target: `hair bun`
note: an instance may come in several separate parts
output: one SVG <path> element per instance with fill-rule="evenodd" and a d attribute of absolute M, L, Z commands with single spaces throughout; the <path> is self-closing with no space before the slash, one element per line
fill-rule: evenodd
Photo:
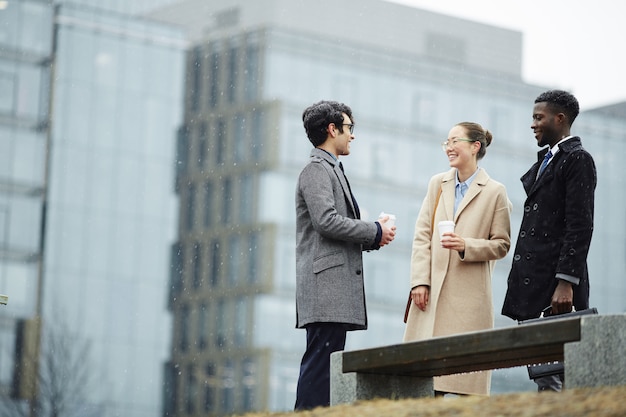
<path fill-rule="evenodd" d="M 486 146 L 489 146 L 491 143 L 493 138 L 492 133 L 488 130 L 485 129 Z"/>

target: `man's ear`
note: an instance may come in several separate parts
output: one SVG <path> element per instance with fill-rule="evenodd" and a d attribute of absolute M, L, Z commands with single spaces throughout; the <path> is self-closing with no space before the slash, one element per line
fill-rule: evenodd
<path fill-rule="evenodd" d="M 557 122 L 558 120 L 559 124 L 566 125 L 568 124 L 568 121 L 567 116 L 563 113 L 558 113 L 555 115 Z"/>
<path fill-rule="evenodd" d="M 330 123 L 327 128 L 328 136 L 335 137 L 337 136 L 337 129 L 334 123 Z"/>

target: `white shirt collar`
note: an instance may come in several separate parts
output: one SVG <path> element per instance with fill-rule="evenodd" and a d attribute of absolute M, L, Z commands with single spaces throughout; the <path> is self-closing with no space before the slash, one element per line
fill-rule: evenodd
<path fill-rule="evenodd" d="M 553 146 L 550 150 L 552 154 L 551 160 L 554 156 L 559 150 L 559 144 L 560 144 L 574 137 L 571 135 L 568 136 L 562 139 Z"/>
<path fill-rule="evenodd" d="M 475 178 L 480 169 L 480 167 L 477 167 L 476 171 L 465 181 L 464 182 L 468 187 L 469 189 L 469 187 Z M 461 182 L 459 180 L 458 173 L 458 169 L 455 174 L 455 183 L 457 187 Z"/>

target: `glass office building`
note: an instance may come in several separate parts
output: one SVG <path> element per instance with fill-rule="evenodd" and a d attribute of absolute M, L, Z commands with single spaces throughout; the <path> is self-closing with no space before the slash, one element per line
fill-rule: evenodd
<path fill-rule="evenodd" d="M 28 372 L 13 372 L 26 350 L 31 324 L 41 322 L 40 371 L 46 373 L 39 382 L 41 388 L 54 375 L 62 375 L 63 399 L 71 405 L 65 412 L 83 416 L 122 416 L 152 417 L 161 414 L 162 366 L 167 357 L 171 336 L 171 319 L 166 309 L 170 248 L 175 237 L 176 201 L 173 185 L 176 129 L 180 126 L 185 40 L 179 29 L 138 17 L 77 4 L 58 4 L 36 0 L 10 2 L 0 13 L 0 137 L 2 163 L 0 181 L 0 218 L 2 241 L 0 260 L 0 293 L 9 295 L 9 304 L 0 309 L 0 380 L 2 415 L 37 402 L 43 407 L 54 407 L 44 392 L 34 397 L 23 385 Z M 67 359 L 51 369 L 44 363 L 63 354 Z"/>
<path fill-rule="evenodd" d="M 275 0 L 252 4 L 234 0 L 200 8 L 207 18 L 199 22 L 195 12 L 201 3 L 191 0 L 163 10 L 156 17 L 185 26 L 193 44 L 187 54 L 184 123 L 179 132 L 176 182 L 180 200 L 179 242 L 174 246 L 170 304 L 174 320 L 172 358 L 166 369 L 165 416 L 220 415 L 252 409 L 290 410 L 293 406 L 300 357 L 304 349 L 305 333 L 295 329 L 295 235 L 294 196 L 296 177 L 308 158 L 310 146 L 302 128 L 301 111 L 319 99 L 336 99 L 352 106 L 357 124 L 351 155 L 343 160 L 364 217 L 373 221 L 381 210 L 397 214 L 398 235 L 394 243 L 379 252 L 365 254 L 365 273 L 369 320 L 369 331 L 349 334 L 347 349 L 399 342 L 403 333 L 402 315 L 408 289 L 409 260 L 413 226 L 430 176 L 449 167 L 439 145 L 452 125 L 463 120 L 478 121 L 494 133 L 494 141 L 480 165 L 507 187 L 514 206 L 512 239 L 516 238 L 524 196 L 519 178 L 535 160 L 537 148 L 530 129 L 533 98 L 550 87 L 525 84 L 521 77 L 521 33 L 378 1 L 363 1 L 349 31 L 344 29 L 341 16 L 354 14 L 347 2 L 297 3 Z M 604 297 L 606 286 L 624 295 L 625 284 L 605 278 L 617 274 L 621 265 L 602 262 L 603 236 L 614 235 L 612 252 L 624 249 L 624 243 L 604 225 L 602 200 L 620 188 L 620 177 L 599 171 L 597 232 L 590 260 L 594 289 L 592 303 L 605 313 L 625 311 L 624 301 Z M 593 116 L 582 113 L 575 126 L 600 163 L 606 164 L 602 143 L 620 138 L 619 128 L 596 130 L 593 126 L 607 122 L 605 114 Z M 493 393 L 534 389 L 522 367 L 493 373 Z M 511 256 L 497 263 L 493 284 L 495 309 L 501 308 Z M 337 11 L 322 22 L 315 14 L 332 6 Z M 497 313 L 497 326 L 516 325 Z M 623 118 L 611 117 L 610 126 L 624 126 Z M 376 37 L 367 31 L 376 26 Z"/>
<path fill-rule="evenodd" d="M 184 122 L 179 132 L 176 181 L 180 202 L 178 242 L 173 249 L 170 302 L 174 325 L 171 360 L 167 366 L 164 416 L 222 415 L 253 410 L 289 410 L 293 407 L 299 362 L 305 346 L 305 331 L 295 329 L 295 232 L 294 197 L 296 178 L 307 160 L 311 148 L 302 128 L 301 111 L 319 99 L 336 99 L 352 106 L 357 123 L 351 156 L 342 159 L 365 219 L 374 220 L 381 211 L 397 214 L 398 235 L 394 243 L 378 252 L 364 254 L 369 330 L 348 334 L 347 349 L 400 342 L 403 334 L 402 316 L 407 293 L 412 230 L 430 176 L 449 167 L 439 145 L 451 126 L 463 120 L 479 121 L 495 135 L 481 166 L 507 187 L 513 206 L 513 240 L 518 232 L 524 195 L 519 178 L 535 160 L 537 148 L 530 127 L 534 97 L 550 87 L 525 84 L 521 76 L 521 33 L 374 0 L 360 2 L 358 15 L 348 2 L 294 2 L 275 0 L 252 3 L 232 0 L 210 5 L 190 0 L 156 13 L 157 18 L 184 26 L 193 45 L 187 53 Z M 608 197 L 624 201 L 623 180 L 617 173 L 622 152 L 618 146 L 605 146 L 624 137 L 624 114 L 591 111 L 581 114 L 574 127 L 599 164 L 596 233 L 590 257 L 593 290 L 592 301 L 604 313 L 624 312 L 624 282 L 609 278 L 623 270 L 623 221 L 607 207 Z M 492 393 L 535 389 L 523 367 L 493 372 Z M 499 315 L 511 259 L 510 255 L 497 263 L 493 284 L 497 327 L 517 324 Z M 333 8 L 335 12 L 320 20 L 319 12 Z M 617 262 L 603 262 L 605 253 L 612 253 Z M 609 226 L 609 218 L 618 222 L 616 229 Z M 343 16 L 353 16 L 347 28 Z"/>
<path fill-rule="evenodd" d="M 15 347 L 21 343 L 18 335 L 26 326 L 26 320 L 36 317 L 39 306 L 39 280 L 41 268 L 41 230 L 43 225 L 44 211 L 43 202 L 46 191 L 46 156 L 50 107 L 50 90 L 52 47 L 53 9 L 47 2 L 39 1 L 5 4 L 0 10 L 0 293 L 9 295 L 9 305 L 0 307 L 0 402 L 0 414 L 5 415 L 4 400 L 18 394 L 25 381 L 14 378 L 14 363 L 19 362 Z"/>
<path fill-rule="evenodd" d="M 549 86 L 528 85 L 521 77 L 522 34 L 513 31 L 376 0 L 359 0 L 358 11 L 350 1 L 264 0 L 260 1 L 80 0 L 71 3 L 19 0 L 0 13 L 0 293 L 9 295 L 9 306 L 0 306 L 0 407 L 14 402 L 16 387 L 28 391 L 27 379 L 15 380 L 15 360 L 24 359 L 24 339 L 42 316 L 43 356 L 52 340 L 70 341 L 72 354 L 93 377 L 73 398 L 80 416 L 168 417 L 222 415 L 255 410 L 292 410 L 300 359 L 305 347 L 305 331 L 295 329 L 295 182 L 311 151 L 300 120 L 303 108 L 320 99 L 342 100 L 353 108 L 357 125 L 351 155 L 342 159 L 365 219 L 374 220 L 381 211 L 397 214 L 398 235 L 394 244 L 364 256 L 369 330 L 348 334 L 347 350 L 399 342 L 402 338 L 413 226 L 430 176 L 449 167 L 439 146 L 452 125 L 465 119 L 480 122 L 495 135 L 481 166 L 507 187 L 513 206 L 513 239 L 517 233 L 524 196 L 519 178 L 535 160 L 537 148 L 529 127 L 533 99 Z M 598 163 L 596 226 L 590 256 L 592 303 L 603 313 L 625 312 L 626 282 L 617 278 L 624 269 L 622 149 L 626 128 L 626 112 L 620 103 L 581 113 L 573 128 Z M 535 389 L 522 368 L 493 372 L 492 393 Z M 493 281 L 496 327 L 516 324 L 499 315 L 511 256 L 497 263 Z M 164 7 L 144 18 L 137 15 L 158 6 Z M 27 408 L 28 398 L 16 403 Z"/>

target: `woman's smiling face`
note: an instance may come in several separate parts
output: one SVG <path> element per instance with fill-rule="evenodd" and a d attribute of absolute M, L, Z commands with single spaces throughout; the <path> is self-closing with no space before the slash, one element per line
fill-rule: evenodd
<path fill-rule="evenodd" d="M 475 150 L 476 142 L 470 142 L 466 141 L 467 137 L 467 132 L 465 128 L 461 126 L 454 126 L 450 131 L 448 135 L 448 145 L 446 148 L 445 152 L 448 158 L 450 166 L 459 169 L 461 169 L 471 163 L 475 163 Z"/>

